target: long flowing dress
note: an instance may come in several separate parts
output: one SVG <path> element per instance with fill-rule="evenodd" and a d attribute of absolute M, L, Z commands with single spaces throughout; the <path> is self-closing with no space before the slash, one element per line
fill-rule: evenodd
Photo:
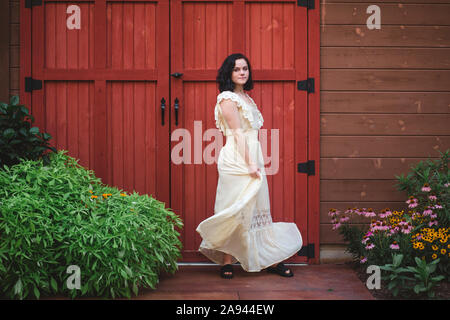
<path fill-rule="evenodd" d="M 196 230 L 203 237 L 199 249 L 207 258 L 220 265 L 224 265 L 224 253 L 231 254 L 233 263 L 239 261 L 244 270 L 250 272 L 257 272 L 274 264 L 283 261 L 297 253 L 302 248 L 302 237 L 295 223 L 273 222 L 270 211 L 270 201 L 263 156 L 260 143 L 258 139 L 258 131 L 263 124 L 263 117 L 253 99 L 247 95 L 252 104 L 250 105 L 238 95 L 231 91 L 223 91 L 218 95 L 215 110 L 216 127 L 227 137 L 226 142 L 220 151 L 217 164 L 219 176 L 215 201 L 214 214 L 200 223 Z M 241 126 L 247 142 L 251 159 L 256 162 L 261 171 L 261 176 L 257 178 L 251 177 L 248 172 L 248 167 L 238 148 L 230 129 L 221 113 L 220 103 L 224 99 L 230 99 L 237 103 Z"/>

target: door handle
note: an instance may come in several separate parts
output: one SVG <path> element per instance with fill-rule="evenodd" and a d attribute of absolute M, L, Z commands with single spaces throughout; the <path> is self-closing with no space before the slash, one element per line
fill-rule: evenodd
<path fill-rule="evenodd" d="M 166 102 L 164 98 L 162 98 L 161 101 L 161 114 L 162 126 L 164 126 L 164 120 L 165 104 Z"/>
<path fill-rule="evenodd" d="M 178 78 L 182 76 L 184 74 L 182 73 L 177 72 L 173 73 L 170 75 L 176 78 Z"/>
<path fill-rule="evenodd" d="M 178 121 L 179 105 L 179 99 L 177 98 L 175 98 L 174 106 L 175 114 L 175 123 L 177 127 L 178 125 Z"/>

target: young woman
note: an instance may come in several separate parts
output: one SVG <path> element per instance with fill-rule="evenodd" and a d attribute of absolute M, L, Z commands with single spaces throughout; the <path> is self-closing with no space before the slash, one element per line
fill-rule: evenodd
<path fill-rule="evenodd" d="M 257 132 L 263 126 L 263 117 L 253 99 L 243 91 L 253 89 L 253 84 L 250 63 L 244 55 L 237 53 L 227 57 L 218 71 L 219 94 L 215 108 L 216 125 L 226 137 L 226 143 L 219 153 L 218 162 L 219 176 L 215 202 L 214 215 L 201 222 L 196 230 L 203 237 L 199 250 L 212 261 L 221 265 L 221 276 L 228 279 L 233 277 L 232 264 L 239 261 L 243 269 L 249 272 L 257 272 L 267 268 L 268 271 L 287 277 L 292 277 L 294 273 L 281 262 L 298 252 L 302 245 L 302 237 L 295 223 L 272 222 L 270 210 L 270 201 L 262 151 Z"/>

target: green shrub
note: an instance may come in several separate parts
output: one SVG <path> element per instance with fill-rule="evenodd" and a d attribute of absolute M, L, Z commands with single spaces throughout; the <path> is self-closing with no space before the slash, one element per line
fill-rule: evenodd
<path fill-rule="evenodd" d="M 401 267 L 402 261 L 404 256 L 401 254 L 393 254 L 393 263 L 379 267 L 387 273 L 382 279 L 388 282 L 387 288 L 393 293 L 395 298 L 401 290 L 405 295 L 409 295 L 413 292 L 417 295 L 426 294 L 428 298 L 432 298 L 435 296 L 434 287 L 441 281 L 445 279 L 445 276 L 441 275 L 437 276 L 431 276 L 436 270 L 436 265 L 440 262 L 440 258 L 429 263 L 417 257 L 415 259 L 416 267 L 410 266 L 405 268 Z M 414 277 L 405 275 L 411 272 Z"/>
<path fill-rule="evenodd" d="M 120 190 L 104 185 L 92 172 L 79 165 L 75 159 L 68 156 L 65 150 L 50 154 L 50 163 L 46 167 L 41 160 L 27 160 L 0 171 L 0 269 L 1 293 L 9 298 L 39 297 L 43 295 L 65 294 L 73 298 L 80 296 L 129 297 L 133 293 L 137 295 L 139 288 L 155 288 L 160 270 L 164 270 L 172 273 L 176 271 L 181 246 L 176 229 L 182 227 L 181 219 L 161 202 L 147 195 L 127 194 Z M 81 286 L 80 290 L 67 288 L 68 277 L 67 268 L 72 265 L 79 266 L 81 274 Z"/>
<path fill-rule="evenodd" d="M 49 145 L 49 140 L 52 138 L 50 134 L 39 132 L 39 127 L 32 127 L 35 118 L 30 114 L 27 108 L 23 105 L 19 105 L 19 97 L 13 96 L 10 101 L 10 104 L 0 103 L 0 169 L 5 165 L 11 165 L 19 163 L 21 159 L 27 159 L 36 160 L 42 157 L 47 165 L 49 162 L 48 154 L 43 153 L 47 150 L 55 152 L 57 150 Z"/>

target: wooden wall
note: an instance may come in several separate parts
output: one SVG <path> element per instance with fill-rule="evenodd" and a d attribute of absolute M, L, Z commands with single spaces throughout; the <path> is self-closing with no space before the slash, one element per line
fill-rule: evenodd
<path fill-rule="evenodd" d="M 405 206 L 406 195 L 395 188 L 395 175 L 408 172 L 410 166 L 428 157 L 435 158 L 439 156 L 438 150 L 444 151 L 450 147 L 450 0 L 411 0 L 355 1 L 321 0 L 321 150 L 320 239 L 321 245 L 342 243 L 342 239 L 331 228 L 328 209 L 333 207 L 344 210 L 348 207 L 370 207 L 378 211 L 383 208 L 400 209 Z M 366 25 L 367 16 L 366 9 L 374 3 L 381 8 L 381 29 L 369 30 Z"/>

